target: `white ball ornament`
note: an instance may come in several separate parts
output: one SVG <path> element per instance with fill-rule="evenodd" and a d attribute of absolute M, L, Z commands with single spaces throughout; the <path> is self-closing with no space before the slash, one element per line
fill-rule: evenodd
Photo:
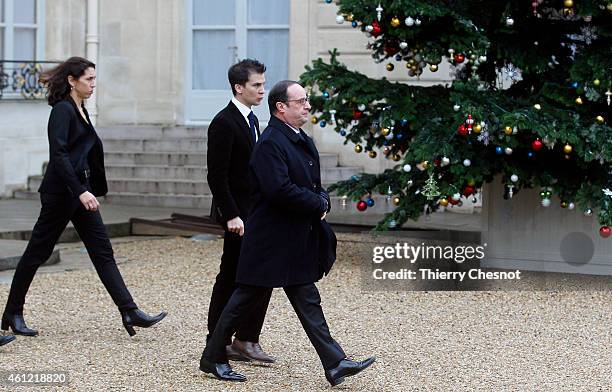
<path fill-rule="evenodd" d="M 575 209 L 575 204 L 572 202 L 571 201 L 568 205 L 568 209 L 572 210 Z"/>
<path fill-rule="evenodd" d="M 447 157 L 443 157 L 441 160 L 441 166 L 448 166 L 450 163 L 450 159 Z"/>
<path fill-rule="evenodd" d="M 400 42 L 399 47 L 402 50 L 404 50 L 408 48 L 408 44 L 409 43 L 401 41 L 403 42 Z"/>
<path fill-rule="evenodd" d="M 551 200 L 547 198 L 543 198 L 545 199 L 542 199 L 541 203 L 543 207 L 549 207 L 551 204 Z"/>
<path fill-rule="evenodd" d="M 345 20 L 344 16 L 342 15 L 337 15 L 336 18 L 336 23 L 339 24 L 343 24 Z"/>
<path fill-rule="evenodd" d="M 466 158 L 463 162 L 463 165 L 467 167 L 471 166 L 471 160 L 467 159 Z"/>
<path fill-rule="evenodd" d="M 415 24 L 415 20 L 411 17 L 410 16 L 406 18 L 405 21 L 406 26 L 410 27 L 414 25 Z"/>
<path fill-rule="evenodd" d="M 519 179 L 518 175 L 514 174 L 510 176 L 510 178 L 512 182 L 516 183 Z"/>
<path fill-rule="evenodd" d="M 409 164 L 405 164 L 403 167 L 404 172 L 410 172 L 412 169 L 411 165 Z"/>

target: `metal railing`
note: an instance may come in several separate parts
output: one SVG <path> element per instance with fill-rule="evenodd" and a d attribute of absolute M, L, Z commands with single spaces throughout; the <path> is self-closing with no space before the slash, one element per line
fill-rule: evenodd
<path fill-rule="evenodd" d="M 46 91 L 44 87 L 40 82 L 40 77 L 43 72 L 60 63 L 53 61 L 18 61 L 0 60 L 0 99 L 44 99 Z"/>

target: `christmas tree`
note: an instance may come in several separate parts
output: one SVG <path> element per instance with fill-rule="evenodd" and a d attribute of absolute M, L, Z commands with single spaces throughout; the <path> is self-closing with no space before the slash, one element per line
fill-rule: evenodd
<path fill-rule="evenodd" d="M 418 217 L 425 211 L 460 202 L 461 197 L 476 194 L 484 184 L 500 176 L 505 184 L 505 197 L 510 198 L 523 188 L 539 189 L 543 207 L 550 205 L 552 196 L 557 195 L 565 209 L 579 208 L 587 215 L 598 214 L 602 236 L 610 236 L 612 223 L 612 131 L 611 127 L 612 49 L 612 1 L 608 0 L 426 0 L 336 0 L 339 10 L 337 23 L 348 22 L 368 36 L 374 62 L 387 62 L 388 71 L 403 63 L 409 75 L 417 79 L 425 69 L 435 73 L 442 61 L 451 62 L 452 83 L 427 87 L 371 78 L 349 69 L 339 61 L 339 52 L 333 49 L 329 63 L 317 58 L 300 77 L 310 91 L 314 123 L 331 126 L 346 139 L 345 143 L 355 143 L 355 153 L 366 153 L 372 158 L 383 157 L 397 162 L 395 169 L 379 174 L 363 174 L 333 185 L 330 190 L 358 201 L 358 210 L 366 210 L 363 200 L 376 192 L 392 194 L 395 208 L 377 227 L 383 229 Z M 435 185 L 438 196 L 426 191 Z"/>

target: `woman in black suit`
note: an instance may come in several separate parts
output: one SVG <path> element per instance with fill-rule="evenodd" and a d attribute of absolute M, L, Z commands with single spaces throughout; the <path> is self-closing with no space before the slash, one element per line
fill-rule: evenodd
<path fill-rule="evenodd" d="M 102 144 L 91 123 L 83 102 L 93 94 L 96 79 L 95 64 L 83 58 L 73 57 L 43 75 L 41 81 L 48 87 L 48 102 L 52 106 L 48 126 L 48 135 L 50 147 L 50 159 L 40 189 L 42 208 L 28 245 L 16 269 L 5 309 L 2 318 L 1 329 L 6 330 L 10 327 L 16 335 L 36 336 L 38 332 L 26 326 L 23 316 L 23 309 L 28 289 L 39 266 L 49 258 L 57 241 L 70 220 L 84 244 L 102 282 L 121 313 L 123 325 L 131 337 L 135 334 L 134 327 L 149 327 L 164 319 L 166 312 L 151 316 L 139 310 L 124 282 L 113 256 L 113 250 L 99 211 L 100 204 L 95 196 L 103 196 L 108 192 L 104 168 Z"/>

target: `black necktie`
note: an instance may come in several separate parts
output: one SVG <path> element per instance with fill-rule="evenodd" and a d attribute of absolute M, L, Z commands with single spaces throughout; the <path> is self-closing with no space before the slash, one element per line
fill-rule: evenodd
<path fill-rule="evenodd" d="M 251 133 L 251 137 L 253 141 L 253 143 L 256 143 L 257 139 L 256 138 L 256 133 L 257 131 L 255 125 L 255 116 L 253 112 L 251 111 L 248 116 L 249 121 L 249 125 Z"/>

